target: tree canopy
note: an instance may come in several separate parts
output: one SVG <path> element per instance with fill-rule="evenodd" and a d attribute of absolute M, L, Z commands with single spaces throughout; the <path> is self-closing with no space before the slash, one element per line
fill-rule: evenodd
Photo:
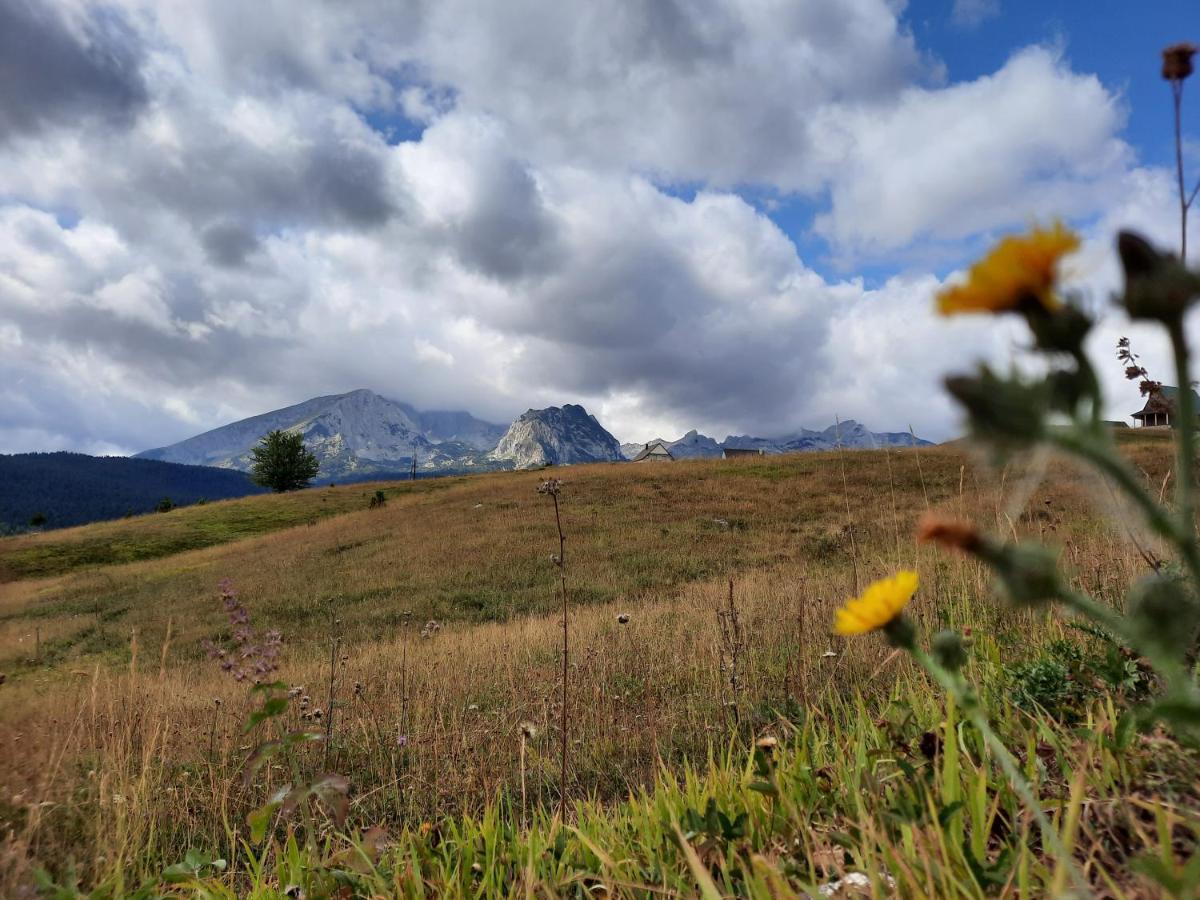
<path fill-rule="evenodd" d="M 255 483 L 269 488 L 276 492 L 284 492 L 307 487 L 319 471 L 319 462 L 314 454 L 305 447 L 302 436 L 298 433 L 276 430 L 267 434 L 251 452 L 253 458 L 252 479 Z"/>

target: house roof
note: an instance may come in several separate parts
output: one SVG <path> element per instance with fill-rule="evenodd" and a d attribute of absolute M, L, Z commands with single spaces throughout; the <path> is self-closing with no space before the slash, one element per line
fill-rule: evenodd
<path fill-rule="evenodd" d="M 1174 411 L 1179 393 L 1177 386 L 1162 385 L 1159 391 L 1148 396 L 1142 409 L 1132 414 L 1132 418 L 1142 418 L 1148 413 Z M 1193 403 L 1193 408 L 1200 412 L 1200 396 L 1195 389 L 1192 389 Z"/>
<path fill-rule="evenodd" d="M 1179 392 L 1178 388 L 1174 386 L 1163 385 L 1160 390 L 1161 395 L 1167 400 L 1171 402 L 1175 402 Z M 1192 394 L 1194 403 L 1200 408 L 1200 395 L 1193 387 Z"/>
<path fill-rule="evenodd" d="M 650 457 L 672 459 L 673 461 L 674 457 L 664 442 L 660 440 L 649 442 L 631 461 L 639 461 Z"/>

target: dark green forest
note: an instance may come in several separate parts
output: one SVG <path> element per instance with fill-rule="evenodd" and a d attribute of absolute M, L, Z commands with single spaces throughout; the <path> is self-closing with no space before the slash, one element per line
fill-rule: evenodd
<path fill-rule="evenodd" d="M 0 455 L 0 535 L 38 528 L 59 528 L 151 512 L 170 506 L 183 506 L 206 500 L 224 499 L 265 492 L 244 473 L 232 470 L 123 457 L 96 457 L 77 453 L 57 452 Z"/>

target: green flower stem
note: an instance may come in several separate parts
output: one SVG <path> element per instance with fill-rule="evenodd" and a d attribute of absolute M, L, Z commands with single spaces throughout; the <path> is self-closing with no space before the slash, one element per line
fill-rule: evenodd
<path fill-rule="evenodd" d="M 1105 429 L 1102 423 L 1102 402 L 1100 384 L 1090 360 L 1081 348 L 1075 355 L 1076 366 L 1086 386 L 1086 393 L 1091 402 L 1089 429 L 1096 434 L 1106 434 Z"/>
<path fill-rule="evenodd" d="M 1118 637 L 1133 645 L 1133 635 L 1129 634 L 1124 617 L 1108 606 L 1083 593 L 1071 590 L 1064 586 L 1060 588 L 1058 598 L 1063 604 L 1094 622 Z"/>
<path fill-rule="evenodd" d="M 1176 660 L 1162 655 L 1154 646 L 1146 644 L 1137 633 L 1129 629 L 1128 620 L 1109 607 L 1084 594 L 1062 587 L 1057 597 L 1063 604 L 1091 620 L 1122 640 L 1131 648 L 1144 656 L 1168 684 L 1176 687 L 1192 683 L 1186 669 Z"/>
<path fill-rule="evenodd" d="M 1148 524 L 1158 533 L 1177 547 L 1185 564 L 1196 583 L 1200 583 L 1200 559 L 1194 538 L 1182 531 L 1177 523 L 1142 487 L 1132 469 L 1105 446 L 1099 445 L 1088 435 L 1082 435 L 1073 429 L 1052 433 L 1048 438 L 1052 444 L 1091 463 L 1120 487 L 1142 512 Z"/>
<path fill-rule="evenodd" d="M 1181 422 L 1177 430 L 1178 470 L 1176 492 L 1181 531 L 1189 543 L 1195 544 L 1194 494 L 1195 442 L 1196 410 L 1192 392 L 1189 368 L 1189 355 L 1181 317 L 1177 317 L 1168 324 L 1176 370 L 1177 390 L 1177 413 Z"/>
<path fill-rule="evenodd" d="M 1058 831 L 1042 809 L 1040 803 L 1012 755 L 992 729 L 977 700 L 960 677 L 946 669 L 919 647 L 913 644 L 906 648 L 914 658 L 954 700 L 980 733 L 1012 786 L 1025 803 L 1039 825 L 1045 841 L 1061 864 L 1067 867 L 1072 880 L 1082 896 L 1089 896 L 1091 891 L 1078 869 L 1071 855 L 1062 842 Z"/>

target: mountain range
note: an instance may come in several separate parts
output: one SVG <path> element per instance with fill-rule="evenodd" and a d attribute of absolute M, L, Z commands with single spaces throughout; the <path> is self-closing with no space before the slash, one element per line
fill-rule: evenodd
<path fill-rule="evenodd" d="M 343 394 L 324 396 L 226 425 L 174 444 L 137 454 L 139 458 L 248 471 L 251 467 L 251 450 L 266 433 L 275 429 L 299 433 L 321 464 L 319 481 L 383 477 L 411 472 L 415 455 L 417 472 L 426 475 L 620 460 L 634 457 L 645 444 L 621 444 L 579 404 L 528 410 L 506 428 L 461 411 L 425 411 L 362 389 Z M 838 447 L 866 448 L 890 445 L 928 444 L 907 433 L 873 433 L 857 422 L 847 421 L 821 431 L 806 430 L 773 439 L 736 434 L 721 442 L 693 430 L 675 441 L 662 441 L 676 459 L 719 457 L 726 448 L 759 449 L 772 454 Z"/>
<path fill-rule="evenodd" d="M 342 479 L 409 471 L 415 454 L 419 471 L 428 472 L 456 472 L 499 467 L 489 456 L 506 432 L 505 426 L 491 424 L 462 411 L 419 411 L 408 404 L 391 400 L 362 388 L 345 394 L 324 396 L 226 425 L 177 443 L 136 454 L 141 458 L 249 471 L 252 463 L 250 451 L 266 433 L 275 430 L 298 432 L 321 463 L 320 480 Z"/>
<path fill-rule="evenodd" d="M 851 449 L 872 449 L 888 446 L 926 446 L 932 443 L 916 437 L 908 432 L 872 432 L 855 420 L 847 420 L 821 431 L 804 429 L 791 435 L 772 438 L 764 438 L 745 435 L 731 435 L 721 442 L 692 430 L 676 441 L 657 439 L 648 444 L 660 443 L 667 448 L 675 459 L 719 458 L 726 449 L 760 450 L 768 454 L 777 454 L 835 449 L 839 446 Z M 633 459 L 647 444 L 628 443 L 620 445 L 626 458 Z"/>

